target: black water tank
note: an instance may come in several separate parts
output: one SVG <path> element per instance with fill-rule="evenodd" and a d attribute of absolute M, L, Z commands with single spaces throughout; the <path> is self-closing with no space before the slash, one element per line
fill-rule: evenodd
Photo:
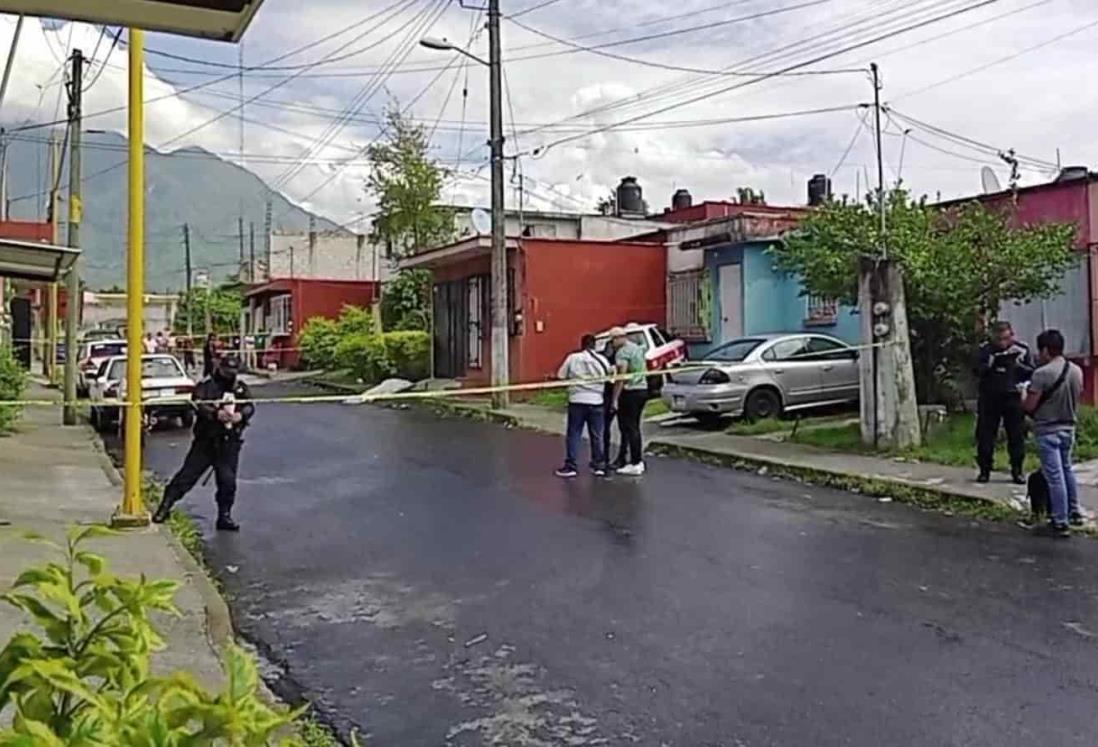
<path fill-rule="evenodd" d="M 672 210 L 679 210 L 691 207 L 692 205 L 692 194 L 686 189 L 678 189 L 674 194 L 672 200 Z"/>
<path fill-rule="evenodd" d="M 1055 181 L 1060 182 L 1069 181 L 1088 178 L 1090 174 L 1089 168 L 1085 166 L 1067 166 L 1060 171 Z"/>
<path fill-rule="evenodd" d="M 808 206 L 817 206 L 826 202 L 831 197 L 831 180 L 824 174 L 816 174 L 808 181 Z"/>
<path fill-rule="evenodd" d="M 644 215 L 646 211 L 641 188 L 634 176 L 625 176 L 617 188 L 617 209 L 619 215 Z"/>

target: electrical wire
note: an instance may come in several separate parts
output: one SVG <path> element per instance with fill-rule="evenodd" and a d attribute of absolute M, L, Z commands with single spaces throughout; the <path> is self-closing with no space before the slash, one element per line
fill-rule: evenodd
<path fill-rule="evenodd" d="M 116 48 L 123 30 L 122 27 L 119 27 L 104 60 L 100 65 L 100 68 L 89 83 L 85 87 L 83 90 L 85 93 L 91 90 L 107 68 L 111 55 Z M 94 54 L 92 59 L 94 62 Z"/>
<path fill-rule="evenodd" d="M 833 178 L 848 158 L 861 134 L 865 125 L 866 115 L 864 111 L 857 115 L 859 119 L 849 143 L 836 164 L 829 173 L 829 178 Z"/>
<path fill-rule="evenodd" d="M 1006 151 L 993 145 L 953 132 L 902 113 L 891 106 L 886 106 L 882 108 L 888 114 L 898 118 L 907 124 L 926 133 L 981 152 L 996 157 Z M 1021 155 L 1016 153 L 1018 160 L 1039 168 L 1057 168 L 1055 163 L 1038 158 Z"/>
<path fill-rule="evenodd" d="M 504 16 L 507 18 L 513 19 L 555 4 L 561 0 L 544 0 L 541 2 L 523 9 L 509 16 Z"/>

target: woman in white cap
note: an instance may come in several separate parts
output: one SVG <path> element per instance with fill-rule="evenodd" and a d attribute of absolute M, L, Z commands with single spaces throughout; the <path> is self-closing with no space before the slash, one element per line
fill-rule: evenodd
<path fill-rule="evenodd" d="M 644 408 L 648 398 L 648 388 L 646 378 L 647 364 L 643 348 L 629 339 L 624 328 L 615 326 L 609 333 L 615 352 L 614 360 L 617 374 L 629 375 L 615 383 L 612 399 L 612 407 L 617 413 L 622 442 L 628 453 L 628 463 L 617 470 L 618 474 L 629 476 L 641 476 L 647 471 L 643 458 L 643 447 L 641 431 L 641 423 Z"/>

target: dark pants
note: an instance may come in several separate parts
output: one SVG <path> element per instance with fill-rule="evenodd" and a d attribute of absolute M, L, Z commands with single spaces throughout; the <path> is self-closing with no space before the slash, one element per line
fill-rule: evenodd
<path fill-rule="evenodd" d="M 619 426 L 623 448 L 627 451 L 629 464 L 640 464 L 643 460 L 643 448 L 641 432 L 641 422 L 648 395 L 646 390 L 625 390 L 620 394 L 618 418 Z"/>
<path fill-rule="evenodd" d="M 228 514 L 235 502 L 237 474 L 241 443 L 238 439 L 201 439 L 195 438 L 181 468 L 173 477 L 166 488 L 163 499 L 168 506 L 173 505 L 185 496 L 197 483 L 212 466 L 216 483 L 216 501 L 220 514 Z"/>
<path fill-rule="evenodd" d="M 592 467 L 596 469 L 605 469 L 606 452 L 603 447 L 604 439 L 604 427 L 603 406 L 573 403 L 569 403 L 567 413 L 566 450 L 565 467 L 573 470 L 577 469 L 577 457 L 583 432 L 586 426 L 591 445 Z"/>
<path fill-rule="evenodd" d="M 977 463 L 981 472 L 990 472 L 993 467 L 994 454 L 999 428 L 1001 422 L 1006 432 L 1012 472 L 1022 473 L 1025 451 L 1025 439 L 1024 416 L 1020 395 L 1016 393 L 1006 394 L 981 394 L 978 403 L 978 412 L 976 432 L 977 444 Z"/>

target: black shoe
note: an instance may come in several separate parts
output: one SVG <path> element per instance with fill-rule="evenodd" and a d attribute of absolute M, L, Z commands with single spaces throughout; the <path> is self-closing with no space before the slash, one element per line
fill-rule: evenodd
<path fill-rule="evenodd" d="M 1020 472 L 1014 472 L 1012 475 L 1012 480 L 1014 484 L 1019 485 L 1027 485 L 1027 480 L 1024 474 Z"/>
<path fill-rule="evenodd" d="M 1060 524 L 1050 523 L 1048 526 L 1048 530 L 1051 536 L 1058 538 L 1069 538 L 1071 535 L 1070 527 L 1066 524 Z"/>
<path fill-rule="evenodd" d="M 216 529 L 220 531 L 236 532 L 240 532 L 240 526 L 229 514 L 223 514 L 218 517 L 216 524 Z"/>
<path fill-rule="evenodd" d="M 985 471 L 981 471 L 978 475 L 976 479 L 976 483 L 988 483 L 990 480 L 990 476 L 989 472 Z"/>
<path fill-rule="evenodd" d="M 1073 527 L 1080 527 L 1084 526 L 1085 522 L 1085 518 L 1082 514 L 1078 512 L 1073 512 L 1069 517 L 1069 525 Z"/>
<path fill-rule="evenodd" d="M 578 473 L 576 469 L 571 467 L 565 466 L 555 471 L 555 475 L 561 478 L 568 479 L 576 477 Z"/>
<path fill-rule="evenodd" d="M 156 524 L 163 524 L 170 520 L 172 505 L 163 501 L 162 501 L 154 513 L 151 518 L 152 522 Z"/>

